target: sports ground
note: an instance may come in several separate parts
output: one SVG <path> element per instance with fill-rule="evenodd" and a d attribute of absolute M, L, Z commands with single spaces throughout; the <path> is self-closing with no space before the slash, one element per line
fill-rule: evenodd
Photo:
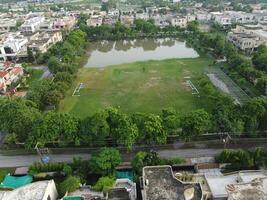
<path fill-rule="evenodd" d="M 106 68 L 81 68 L 75 83 L 64 100 L 60 103 L 59 110 L 62 112 L 69 112 L 81 118 L 95 113 L 97 110 L 111 106 L 118 107 L 123 111 L 128 113 L 139 112 L 159 113 L 164 108 L 172 107 L 181 112 L 187 112 L 199 108 L 210 108 L 210 103 L 205 95 L 201 93 L 201 88 L 198 87 L 196 77 L 203 75 L 206 67 L 213 62 L 210 58 L 201 56 L 197 58 L 181 59 L 173 59 L 158 61 L 153 61 L 139 62 L 106 67 Z M 195 94 L 194 88 L 199 89 L 199 94 Z M 188 84 L 188 80 L 194 85 L 192 90 L 192 85 Z"/>

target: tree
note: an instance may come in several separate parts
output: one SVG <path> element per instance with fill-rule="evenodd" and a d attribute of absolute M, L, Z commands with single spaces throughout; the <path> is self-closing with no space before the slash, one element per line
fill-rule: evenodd
<path fill-rule="evenodd" d="M 167 161 L 167 162 L 169 161 L 160 158 L 157 152 L 152 151 L 148 152 L 144 152 L 140 151 L 141 152 L 138 152 L 132 160 L 132 163 L 131 161 L 134 170 L 137 174 L 141 175 L 143 167 L 148 166 L 154 166 L 164 164 L 169 164 L 164 162 Z"/>
<path fill-rule="evenodd" d="M 101 148 L 97 153 L 93 154 L 90 160 L 90 165 L 93 172 L 99 174 L 106 175 L 110 175 L 114 173 L 116 167 L 120 164 L 122 160 L 119 151 L 113 148 L 107 148 L 103 147 L 105 148 Z"/>
<path fill-rule="evenodd" d="M 105 139 L 109 136 L 109 132 L 110 130 L 109 125 L 107 121 L 108 114 L 107 112 L 102 110 L 96 113 L 92 116 L 91 117 L 87 117 L 81 121 L 79 128 L 79 134 L 80 132 L 82 139 L 83 137 L 83 141 L 91 146 L 101 146 L 105 145 Z"/>
<path fill-rule="evenodd" d="M 55 75 L 54 80 L 56 82 L 62 82 L 66 84 L 67 84 L 68 88 L 69 87 L 72 85 L 73 81 L 74 80 L 73 75 L 70 74 L 66 72 L 59 72 Z"/>
<path fill-rule="evenodd" d="M 59 70 L 60 72 L 61 64 L 58 58 L 54 56 L 51 56 L 48 61 L 48 67 L 51 73 L 56 74 Z"/>
<path fill-rule="evenodd" d="M 144 152 L 141 151 L 137 153 L 133 159 L 131 163 L 134 171 L 138 174 L 141 174 L 142 172 L 143 167 L 145 166 L 144 161 L 145 157 L 147 154 L 148 153 Z"/>
<path fill-rule="evenodd" d="M 192 137 L 201 135 L 201 134 L 205 133 L 205 131 L 209 130 L 211 123 L 210 119 L 210 115 L 203 109 L 199 109 L 191 112 L 184 117 L 183 118 L 181 121 L 182 129 L 182 138 L 183 136 L 186 140 L 190 140 Z"/>
<path fill-rule="evenodd" d="M 215 132 L 229 132 L 240 133 L 243 131 L 244 127 L 244 123 L 240 117 L 240 113 L 237 106 L 234 104 L 233 99 L 227 96 L 220 96 L 217 100 L 215 104 L 214 108 L 212 112 L 212 121 L 214 128 Z"/>
<path fill-rule="evenodd" d="M 257 97 L 249 101 L 245 104 L 243 105 L 242 110 L 243 119 L 245 123 L 245 131 L 250 132 L 248 133 L 253 133 L 258 129 L 259 123 L 259 122 L 264 115 L 266 111 L 267 106 L 267 102 L 266 97 Z"/>
<path fill-rule="evenodd" d="M 169 109 L 163 109 L 162 112 L 161 116 L 162 120 L 162 125 L 163 123 L 164 128 L 167 132 L 169 134 L 175 134 L 180 125 L 180 120 L 177 112 L 172 108 L 167 108 Z"/>
<path fill-rule="evenodd" d="M 115 182 L 115 178 L 114 177 L 104 176 L 105 177 L 101 177 L 93 187 L 94 190 L 99 191 L 104 191 L 102 192 L 107 193 L 113 186 Z"/>
<path fill-rule="evenodd" d="M 164 129 L 162 119 L 157 115 L 151 114 L 135 113 L 133 116 L 133 120 L 134 122 L 137 126 L 139 130 L 139 140 L 145 141 L 147 143 L 152 144 L 150 143 L 162 144 L 166 143 L 167 137 L 167 133 Z"/>
<path fill-rule="evenodd" d="M 59 188 L 60 195 L 62 196 L 66 194 L 66 192 L 73 192 L 80 187 L 80 179 L 78 177 L 72 176 L 68 176 L 67 179 L 60 183 Z"/>
<path fill-rule="evenodd" d="M 68 176 L 72 175 L 72 168 L 68 165 L 66 164 L 63 169 L 63 172 Z"/>
<path fill-rule="evenodd" d="M 63 144 L 68 143 L 74 141 L 76 145 L 80 143 L 79 138 L 77 134 L 78 126 L 78 120 L 74 117 L 69 114 L 65 113 L 49 112 L 44 115 L 44 116 L 42 120 L 41 120 L 33 126 L 33 129 L 29 138 L 27 142 L 29 147 L 34 145 L 38 142 L 41 146 L 49 142 L 60 142 L 60 144 Z"/>
<path fill-rule="evenodd" d="M 127 147 L 127 149 L 131 149 L 131 148 L 135 142 L 138 136 L 138 129 L 136 125 L 136 124 L 133 123 L 130 117 L 123 113 L 120 113 L 117 109 L 111 108 L 109 109 L 107 109 L 108 117 L 108 121 L 112 138 L 118 143 L 116 144 L 121 144 Z"/>
<path fill-rule="evenodd" d="M 22 99 L 13 99 L 11 100 L 4 100 L 4 101 L 0 103 L 0 116 L 0 130 L 6 132 L 10 134 L 15 134 L 18 141 L 23 142 L 27 139 L 28 135 L 32 130 L 32 128 L 36 122 L 37 121 L 41 118 L 41 115 L 37 108 L 36 104 L 35 104 L 31 101 L 26 100 Z"/>
<path fill-rule="evenodd" d="M 199 30 L 199 23 L 196 21 L 192 21 L 194 22 L 190 22 L 187 27 L 188 30 L 194 32 L 198 32 Z"/>

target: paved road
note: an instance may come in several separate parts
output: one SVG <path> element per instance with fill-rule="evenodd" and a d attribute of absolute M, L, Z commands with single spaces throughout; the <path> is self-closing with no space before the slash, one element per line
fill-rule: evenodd
<path fill-rule="evenodd" d="M 178 157 L 190 158 L 201 157 L 210 157 L 214 156 L 223 150 L 221 149 L 182 149 L 180 150 L 161 150 L 157 151 L 161 157 L 167 158 Z M 32 155 L 10 156 L 6 156 L 0 155 L 0 167 L 10 167 L 27 166 L 33 163 L 34 162 L 38 162 L 40 158 L 40 157 L 36 155 Z M 52 161 L 55 162 L 71 162 L 74 156 L 75 157 L 80 157 L 84 159 L 89 159 L 91 155 L 91 154 L 87 153 L 89 154 L 52 154 Z M 122 156 L 125 162 L 126 161 L 130 161 L 132 157 L 132 153 L 123 153 Z"/>

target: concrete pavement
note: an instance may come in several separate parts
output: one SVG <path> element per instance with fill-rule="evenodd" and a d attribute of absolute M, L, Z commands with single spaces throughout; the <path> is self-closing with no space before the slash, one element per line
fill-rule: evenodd
<path fill-rule="evenodd" d="M 185 158 L 207 157 L 212 157 L 222 151 L 222 149 L 179 149 L 177 150 L 159 150 L 157 151 L 161 157 L 166 158 L 182 157 Z M 10 156 L 6 156 L 0 155 L 0 167 L 10 167 L 27 166 L 32 164 L 32 163 L 40 161 L 40 157 L 37 155 L 28 155 Z M 81 154 L 51 154 L 52 163 L 53 162 L 71 162 L 73 159 L 73 157 L 80 157 L 84 159 L 90 159 L 91 155 L 90 153 L 85 153 Z M 134 154 L 132 153 L 122 153 L 123 160 L 126 161 L 130 161 L 132 158 Z"/>

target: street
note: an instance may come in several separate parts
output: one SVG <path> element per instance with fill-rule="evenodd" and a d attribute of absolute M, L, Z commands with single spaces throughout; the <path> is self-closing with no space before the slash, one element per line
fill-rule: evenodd
<path fill-rule="evenodd" d="M 186 158 L 205 157 L 210 157 L 214 156 L 223 150 L 221 149 L 179 149 L 177 150 L 159 150 L 157 151 L 161 157 L 165 158 L 180 157 Z M 0 155 L 0 167 L 13 167 L 24 166 L 28 166 L 35 162 L 38 162 L 41 158 L 37 155 L 30 155 L 10 156 L 6 156 Z M 52 154 L 51 156 L 52 162 L 71 162 L 73 159 L 73 157 L 80 157 L 84 159 L 89 159 L 91 155 L 90 153 L 86 153 L 82 154 Z M 132 159 L 133 155 L 129 153 L 123 153 L 122 156 L 124 161 L 129 161 Z"/>

